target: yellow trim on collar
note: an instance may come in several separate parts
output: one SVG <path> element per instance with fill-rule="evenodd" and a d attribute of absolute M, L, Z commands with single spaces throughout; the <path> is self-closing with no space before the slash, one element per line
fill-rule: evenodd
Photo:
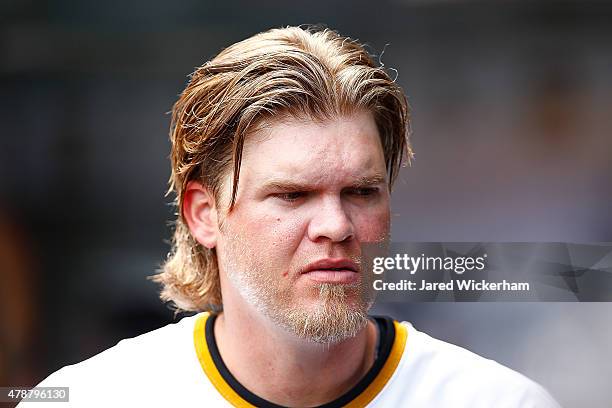
<path fill-rule="evenodd" d="M 206 312 L 196 320 L 194 334 L 194 340 L 196 352 L 199 362 L 205 373 L 213 385 L 221 395 L 235 407 L 246 408 L 256 408 L 255 406 L 246 401 L 235 392 L 231 387 L 223 378 L 219 372 L 212 358 L 207 345 L 205 332 L 206 322 L 211 313 Z"/>
<path fill-rule="evenodd" d="M 391 377 L 399 364 L 405 348 L 407 340 L 407 328 L 403 325 L 394 320 L 393 322 L 395 329 L 395 337 L 393 345 L 389 355 L 383 367 L 376 377 L 364 391 L 344 407 L 351 408 L 365 407 L 380 393 Z"/>
<path fill-rule="evenodd" d="M 223 378 L 219 372 L 212 358 L 207 345 L 205 332 L 206 322 L 211 313 L 205 312 L 196 321 L 194 333 L 194 340 L 197 357 L 203 370 L 213 385 L 222 396 L 233 405 L 240 408 L 256 408 L 234 391 L 228 383 Z M 406 327 L 394 320 L 395 334 L 395 339 L 390 353 L 383 367 L 376 377 L 362 393 L 345 406 L 351 408 L 365 407 L 380 393 L 395 371 L 401 359 L 406 345 L 408 333 Z"/>

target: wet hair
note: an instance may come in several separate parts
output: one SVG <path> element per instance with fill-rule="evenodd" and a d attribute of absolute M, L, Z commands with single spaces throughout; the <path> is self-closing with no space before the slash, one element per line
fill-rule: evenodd
<path fill-rule="evenodd" d="M 173 108 L 170 132 L 172 169 L 169 192 L 176 193 L 177 216 L 171 250 L 159 273 L 152 278 L 162 285 L 161 300 L 173 302 L 178 310 L 193 311 L 214 310 L 222 306 L 218 267 L 215 250 L 204 247 L 193 238 L 182 216 L 184 192 L 188 182 L 196 179 L 210 190 L 218 204 L 222 179 L 231 173 L 233 181 L 228 209 L 232 210 L 236 197 L 245 138 L 261 124 L 287 115 L 321 121 L 351 114 L 359 110 L 371 111 L 378 129 L 385 158 L 389 187 L 393 184 L 404 161 L 412 157 L 412 150 L 408 141 L 409 111 L 404 93 L 382 66 L 377 64 L 360 43 L 329 29 L 286 27 L 260 33 L 230 46 L 196 70 Z"/>

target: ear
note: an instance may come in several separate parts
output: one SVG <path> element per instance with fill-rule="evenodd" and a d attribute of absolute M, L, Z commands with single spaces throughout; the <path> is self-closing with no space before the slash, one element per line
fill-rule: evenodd
<path fill-rule="evenodd" d="M 182 213 L 190 231 L 195 239 L 204 246 L 211 249 L 216 246 L 218 233 L 218 223 L 216 203 L 213 195 L 210 190 L 197 181 L 190 181 L 187 185 L 184 193 Z"/>

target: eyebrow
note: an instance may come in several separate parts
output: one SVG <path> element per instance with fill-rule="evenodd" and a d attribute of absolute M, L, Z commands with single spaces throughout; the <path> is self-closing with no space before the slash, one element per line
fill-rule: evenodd
<path fill-rule="evenodd" d="M 299 191 L 310 190 L 314 188 L 314 186 L 307 183 L 301 183 L 290 180 L 280 179 L 273 179 L 264 183 L 261 188 L 262 190 Z M 386 183 L 386 177 L 380 174 L 376 174 L 371 176 L 366 176 L 360 177 L 350 184 L 350 188 L 361 188 Z"/>
<path fill-rule="evenodd" d="M 380 184 L 385 184 L 386 182 L 386 176 L 381 174 L 374 174 L 376 175 L 360 177 L 353 185 L 357 187 L 361 187 L 363 186 L 365 187 Z"/>

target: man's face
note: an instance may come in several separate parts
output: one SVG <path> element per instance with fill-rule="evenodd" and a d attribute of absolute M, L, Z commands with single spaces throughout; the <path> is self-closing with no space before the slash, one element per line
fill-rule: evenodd
<path fill-rule="evenodd" d="M 359 112 L 352 115 L 322 122 L 286 118 L 248 136 L 244 147 L 238 191 L 234 209 L 230 212 L 221 214 L 217 251 L 220 271 L 248 305 L 286 330 L 303 338 L 322 343 L 337 342 L 354 335 L 367 323 L 367 311 L 372 303 L 371 277 L 365 275 L 361 266 L 361 243 L 380 242 L 388 238 L 390 214 L 385 162 L 378 131 L 371 113 Z M 223 189 L 226 197 L 231 184 L 229 175 Z"/>

